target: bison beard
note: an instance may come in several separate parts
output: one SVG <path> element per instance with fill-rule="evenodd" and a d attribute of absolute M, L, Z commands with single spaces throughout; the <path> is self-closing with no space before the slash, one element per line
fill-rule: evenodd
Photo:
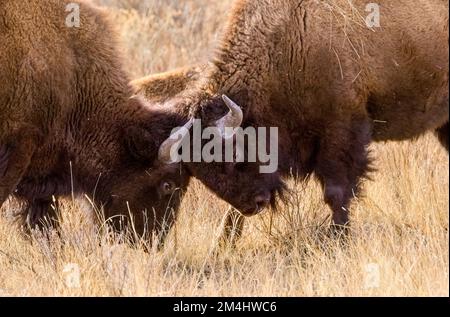
<path fill-rule="evenodd" d="M 358 195 L 361 180 L 371 171 L 367 148 L 371 141 L 402 140 L 414 138 L 428 131 L 436 131 L 441 142 L 448 150 L 448 1 L 426 0 L 413 4 L 409 1 L 396 1 L 384 0 L 379 3 L 382 10 L 382 28 L 369 28 L 364 22 L 366 1 L 349 1 L 236 0 L 214 59 L 204 66 L 167 73 L 167 86 L 176 78 L 177 83 L 184 82 L 180 91 L 170 90 L 170 96 L 149 98 L 166 103 L 168 108 L 211 122 L 225 110 L 219 96 L 224 93 L 242 107 L 244 114 L 243 126 L 279 127 L 281 144 L 279 149 L 280 175 L 304 177 L 313 173 L 324 187 L 324 199 L 333 211 L 333 223 L 339 227 L 348 224 L 348 207 L 352 197 Z M 219 184 L 218 168 L 204 165 L 208 175 L 196 175 L 221 197 L 231 202 L 225 193 L 230 190 Z M 258 179 L 250 167 L 232 186 L 239 188 L 245 193 L 253 193 L 257 190 L 249 180 Z M 141 92 L 145 95 L 152 83 L 151 77 L 139 82 Z M 157 86 L 164 86 L 163 75 L 158 75 Z M 412 30 L 411 25 L 421 26 Z"/>

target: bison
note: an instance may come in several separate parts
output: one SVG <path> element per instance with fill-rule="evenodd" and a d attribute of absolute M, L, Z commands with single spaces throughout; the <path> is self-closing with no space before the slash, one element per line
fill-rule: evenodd
<path fill-rule="evenodd" d="M 73 2 L 56 0 L 33 0 L 29 1 L 1 0 L 0 5 L 0 129 L 0 206 L 11 194 L 25 203 L 23 218 L 32 228 L 40 226 L 44 219 L 51 220 L 57 216 L 51 206 L 53 196 L 78 195 L 88 195 L 97 206 L 104 208 L 106 218 L 112 218 L 114 226 L 126 225 L 131 216 L 134 221 L 134 228 L 139 235 L 146 236 L 154 231 L 163 234 L 165 228 L 173 222 L 182 197 L 182 191 L 188 184 L 189 178 L 184 169 L 176 165 L 159 164 L 157 158 L 158 145 L 165 139 L 161 135 L 167 130 L 158 123 L 162 117 L 172 125 L 183 124 L 165 111 L 149 111 L 147 103 L 133 95 L 128 75 L 123 69 L 112 27 L 104 12 L 84 2 L 79 1 L 81 15 L 79 28 L 66 25 L 66 6 Z"/>
<path fill-rule="evenodd" d="M 324 200 L 331 208 L 334 228 L 345 228 L 349 222 L 348 208 L 352 198 L 359 194 L 361 181 L 372 169 L 367 147 L 373 141 L 402 140 L 415 138 L 428 131 L 435 131 L 443 145 L 448 149 L 449 117 L 448 94 L 448 1 L 432 0 L 414 2 L 379 0 L 380 24 L 371 23 L 367 5 L 367 1 L 265 0 L 236 0 L 214 57 L 201 69 L 195 68 L 168 73 L 157 78 L 138 81 L 140 94 L 152 92 L 151 84 L 167 95 L 155 95 L 153 103 L 169 112 L 183 117 L 187 128 L 192 118 L 200 118 L 211 126 L 226 112 L 229 105 L 222 97 L 224 93 L 242 107 L 241 126 L 279 127 L 279 171 L 270 176 L 258 178 L 252 165 L 232 166 L 231 182 L 222 165 L 186 163 L 187 169 L 221 197 L 241 211 L 248 211 L 245 207 L 254 204 L 258 186 L 263 196 L 279 188 L 279 178 L 292 176 L 302 178 L 312 174 L 318 178 L 324 189 Z M 162 143 L 160 157 L 167 157 L 168 148 Z M 178 84 L 165 86 L 164 79 Z"/>

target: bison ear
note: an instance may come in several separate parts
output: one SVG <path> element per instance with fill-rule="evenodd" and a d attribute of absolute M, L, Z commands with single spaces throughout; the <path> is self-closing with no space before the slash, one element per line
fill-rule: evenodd
<path fill-rule="evenodd" d="M 138 127 L 130 127 L 126 129 L 126 145 L 131 156 L 143 163 L 150 164 L 157 158 L 158 149 L 150 133 L 146 129 Z"/>

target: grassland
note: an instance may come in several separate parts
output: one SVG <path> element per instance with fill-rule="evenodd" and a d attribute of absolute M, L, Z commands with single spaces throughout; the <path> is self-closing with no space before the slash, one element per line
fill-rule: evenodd
<path fill-rule="evenodd" d="M 289 203 L 275 215 L 266 214 L 247 220 L 242 238 L 235 248 L 216 252 L 217 237 L 220 233 L 222 219 L 228 206 L 216 198 L 197 182 L 192 184 L 184 201 L 179 220 L 173 229 L 163 250 L 151 250 L 148 255 L 140 247 L 121 244 L 119 238 L 96 229 L 83 203 L 69 200 L 64 202 L 60 212 L 64 215 L 61 235 L 52 235 L 50 241 L 36 234 L 30 239 L 23 236 L 8 216 L 15 208 L 14 201 L 9 202 L 0 218 L 0 296 L 67 296 L 274 296 L 449 296 L 449 272 L 449 157 L 432 134 L 411 142 L 378 144 L 371 146 L 377 171 L 372 174 L 373 181 L 365 182 L 365 195 L 352 205 L 352 235 L 345 247 L 325 235 L 329 211 L 322 201 L 321 190 L 313 179 L 307 184 L 289 183 L 294 192 Z M 134 78 L 205 60 L 210 55 L 231 0 L 146 0 L 98 0 L 99 4 L 108 8 L 119 30 L 127 67 Z"/>

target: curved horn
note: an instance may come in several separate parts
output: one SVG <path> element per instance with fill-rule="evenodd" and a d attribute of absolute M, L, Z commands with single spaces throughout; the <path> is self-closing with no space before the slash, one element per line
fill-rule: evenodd
<path fill-rule="evenodd" d="M 228 138 L 232 137 L 234 134 L 229 135 L 226 128 L 232 128 L 232 129 L 240 127 L 243 121 L 243 112 L 241 108 L 233 101 L 228 97 L 226 95 L 222 95 L 222 98 L 226 105 L 230 110 L 228 114 L 216 121 L 216 125 L 221 132 L 223 137 Z"/>
<path fill-rule="evenodd" d="M 176 144 L 181 144 L 182 140 L 189 134 L 189 131 L 193 125 L 194 119 L 195 118 L 191 118 L 183 127 L 176 129 L 176 131 L 172 131 L 172 133 L 161 145 L 159 149 L 158 156 L 159 161 L 164 162 L 168 164 L 173 163 L 172 156 L 172 152 L 179 148 L 172 150 Z"/>

